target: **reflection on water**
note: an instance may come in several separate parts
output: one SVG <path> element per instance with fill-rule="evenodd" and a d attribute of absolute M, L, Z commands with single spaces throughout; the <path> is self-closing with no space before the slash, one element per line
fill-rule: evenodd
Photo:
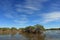
<path fill-rule="evenodd" d="M 41 34 L 30 34 L 32 33 L 28 34 L 30 33 L 26 33 L 22 35 L 24 36 L 29 40 L 44 40 L 45 36 Z"/>
<path fill-rule="evenodd" d="M 46 31 L 45 34 L 46 35 L 45 39 L 48 40 L 60 40 L 60 30 L 51 30 L 53 31 L 49 30 L 51 31 Z"/>
<path fill-rule="evenodd" d="M 60 30 L 56 30 L 58 31 L 54 30 L 52 31 L 50 30 L 48 31 L 47 31 L 42 34 L 37 34 L 25 33 L 21 34 L 17 33 L 18 34 L 0 34 L 0 40 L 60 40 Z"/>

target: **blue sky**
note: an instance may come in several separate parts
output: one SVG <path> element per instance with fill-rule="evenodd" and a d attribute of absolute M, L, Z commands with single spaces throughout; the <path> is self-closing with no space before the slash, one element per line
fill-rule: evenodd
<path fill-rule="evenodd" d="M 20 28 L 25 27 L 31 25 L 40 24 L 44 26 L 46 28 L 59 28 L 60 27 L 59 23 L 60 25 L 60 0 L 0 0 L 0 27 L 11 27 L 9 28 L 13 27 Z"/>

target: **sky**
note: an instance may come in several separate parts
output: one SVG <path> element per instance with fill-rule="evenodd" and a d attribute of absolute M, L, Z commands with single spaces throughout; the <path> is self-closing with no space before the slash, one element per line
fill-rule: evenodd
<path fill-rule="evenodd" d="M 0 27 L 7 27 L 12 28 L 10 27 L 22 28 L 26 27 L 26 26 L 40 24 L 42 25 L 46 28 L 59 28 L 60 26 L 60 0 L 0 0 Z"/>

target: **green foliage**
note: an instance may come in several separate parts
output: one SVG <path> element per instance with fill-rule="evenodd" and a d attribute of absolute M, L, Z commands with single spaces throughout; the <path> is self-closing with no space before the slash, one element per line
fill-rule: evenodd
<path fill-rule="evenodd" d="M 40 25 L 41 24 L 37 24 L 36 23 L 35 28 L 40 28 L 41 30 L 45 30 L 44 26 Z"/>
<path fill-rule="evenodd" d="M 24 29 L 30 29 L 28 28 L 35 29 L 35 27 L 33 26 L 28 26 Z"/>
<path fill-rule="evenodd" d="M 17 28 L 13 27 L 12 26 L 11 30 L 17 30 Z"/>
<path fill-rule="evenodd" d="M 6 31 L 7 30 L 11 30 L 8 28 L 0 28 L 0 30 Z"/>
<path fill-rule="evenodd" d="M 20 28 L 18 29 L 14 27 L 10 28 L 0 28 L 0 30 L 4 30 L 2 31 L 9 30 L 26 30 L 30 29 L 33 30 L 37 28 L 40 28 L 41 30 L 45 30 L 44 26 L 40 25 L 41 24 L 37 24 L 33 26 L 28 26 L 24 28 Z"/>
<path fill-rule="evenodd" d="M 26 30 L 30 28 L 33 30 L 37 28 L 40 28 L 41 30 L 45 30 L 44 26 L 37 24 L 33 26 L 28 26 L 24 29 Z"/>
<path fill-rule="evenodd" d="M 20 28 L 17 30 L 25 30 L 25 28 Z"/>

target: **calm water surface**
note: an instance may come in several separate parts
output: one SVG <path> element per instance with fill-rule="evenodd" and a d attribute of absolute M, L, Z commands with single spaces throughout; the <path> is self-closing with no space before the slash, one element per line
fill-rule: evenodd
<path fill-rule="evenodd" d="M 60 40 L 60 30 L 51 30 L 53 31 L 50 30 L 48 31 L 46 31 L 42 34 L 29 34 L 25 33 L 21 34 L 17 33 L 18 34 L 0 34 L 0 40 Z"/>

